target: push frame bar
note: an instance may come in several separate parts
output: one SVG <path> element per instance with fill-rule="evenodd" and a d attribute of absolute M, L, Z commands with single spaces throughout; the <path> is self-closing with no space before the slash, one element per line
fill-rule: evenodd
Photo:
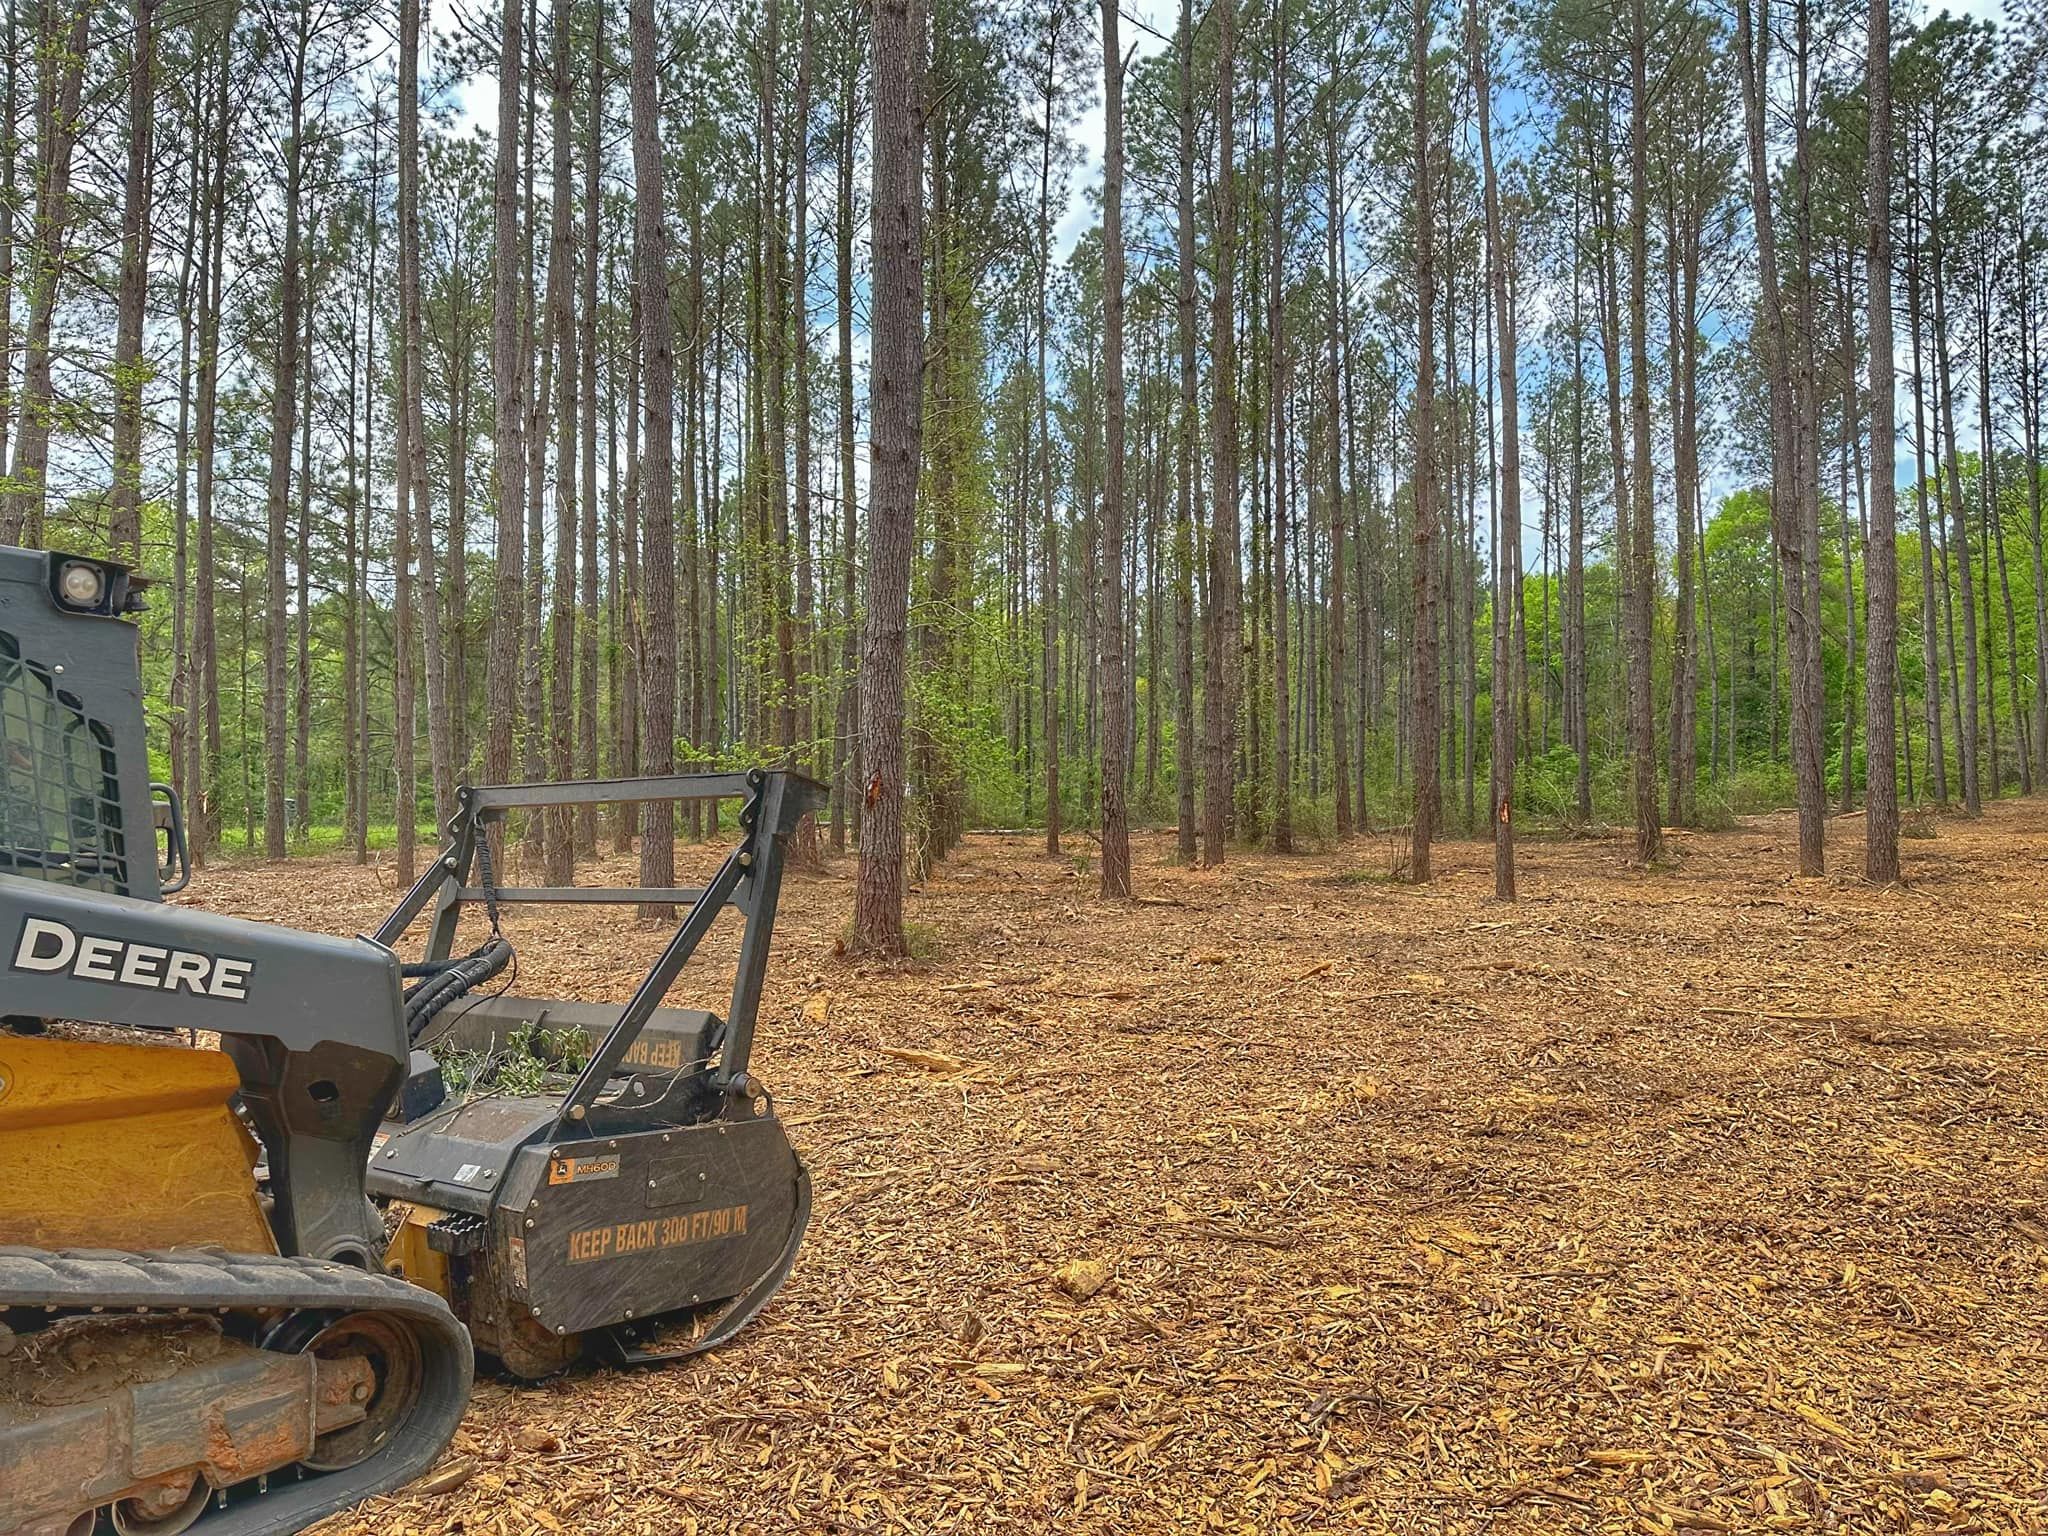
<path fill-rule="evenodd" d="M 565 1097 L 555 1130 L 562 1136 L 578 1134 L 598 1096 L 727 904 L 739 909 L 744 924 L 724 1040 L 713 1081 L 721 1091 L 746 1090 L 746 1076 L 789 839 L 803 816 L 823 810 L 828 792 L 823 784 L 791 770 L 755 769 L 740 773 L 695 774 L 500 786 L 465 786 L 459 790 L 446 846 L 371 937 L 392 948 L 431 902 L 433 911 L 423 959 L 436 962 L 450 957 L 463 906 L 478 904 L 648 904 L 686 907 L 676 930 Z M 702 888 L 485 886 L 470 884 L 483 837 L 511 811 L 617 803 L 701 801 L 740 798 L 741 840 Z"/>

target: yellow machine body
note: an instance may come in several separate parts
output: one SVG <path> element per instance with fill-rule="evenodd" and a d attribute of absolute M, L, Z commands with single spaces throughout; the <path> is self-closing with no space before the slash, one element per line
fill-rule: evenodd
<path fill-rule="evenodd" d="M 43 1036 L 0 1035 L 0 1234 L 0 1245 L 137 1250 L 214 1245 L 236 1252 L 277 1252 L 252 1174 L 259 1148 L 230 1105 L 241 1083 L 232 1061 L 215 1050 Z"/>
<path fill-rule="evenodd" d="M 432 1248 L 427 1229 L 448 1213 L 413 1202 L 395 1202 L 400 1219 L 387 1248 L 385 1262 L 387 1269 L 451 1302 L 455 1300 L 448 1255 Z"/>

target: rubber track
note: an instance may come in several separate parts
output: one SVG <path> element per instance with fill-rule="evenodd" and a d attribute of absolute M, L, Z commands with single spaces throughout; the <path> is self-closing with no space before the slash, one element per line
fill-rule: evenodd
<path fill-rule="evenodd" d="M 422 1348 L 422 1392 L 407 1420 L 380 1451 L 352 1468 L 316 1475 L 273 1474 L 268 1490 L 238 1489 L 225 1509 L 215 1503 L 192 1529 L 196 1536 L 286 1536 L 372 1495 L 395 1490 L 426 1472 L 445 1449 L 464 1413 L 473 1375 L 472 1347 L 467 1332 L 438 1296 L 397 1278 L 323 1260 L 195 1249 L 146 1252 L 0 1247 L 0 1306 L 153 1311 L 244 1309 L 367 1311 L 396 1314 L 413 1323 Z"/>

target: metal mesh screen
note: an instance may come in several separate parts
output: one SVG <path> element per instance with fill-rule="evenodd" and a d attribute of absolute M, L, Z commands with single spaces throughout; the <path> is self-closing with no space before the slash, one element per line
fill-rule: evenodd
<path fill-rule="evenodd" d="M 87 716 L 77 698 L 59 688 L 49 668 L 22 657 L 16 637 L 0 629 L 0 870 L 122 895 L 128 888 L 127 848 L 120 807 L 116 758 L 108 728 Z"/>

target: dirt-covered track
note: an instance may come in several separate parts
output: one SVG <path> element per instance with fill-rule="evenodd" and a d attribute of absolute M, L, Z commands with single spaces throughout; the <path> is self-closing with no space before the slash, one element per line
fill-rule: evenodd
<path fill-rule="evenodd" d="M 817 1216 L 789 1287 L 733 1347 L 663 1373 L 587 1373 L 534 1390 L 485 1381 L 439 1480 L 451 1490 L 382 1501 L 322 1527 L 327 1533 L 1326 1529 L 1402 1532 L 2043 1530 L 2048 1483 L 2048 807 L 2022 805 L 1905 843 L 1908 889 L 1861 885 L 1859 822 L 1830 823 L 1837 880 L 1794 881 L 1790 819 L 1673 838 L 1673 868 L 1628 871 L 1615 842 L 1524 842 L 1520 905 L 1494 904 L 1486 848 L 1453 843 L 1428 890 L 1386 883 L 1384 845 L 1289 859 L 1235 853 L 1222 873 L 1173 868 L 1170 837 L 1137 840 L 1138 905 L 1104 907 L 1088 871 L 1014 836 L 976 836 L 911 899 L 936 951 L 902 970 L 836 959 L 852 866 L 789 883 L 755 1058 L 817 1180 Z M 390 871 L 328 860 L 208 868 L 184 900 L 334 930 L 365 928 L 393 896 Z M 601 908 L 517 915 L 521 992 L 622 999 L 660 935 Z"/>

